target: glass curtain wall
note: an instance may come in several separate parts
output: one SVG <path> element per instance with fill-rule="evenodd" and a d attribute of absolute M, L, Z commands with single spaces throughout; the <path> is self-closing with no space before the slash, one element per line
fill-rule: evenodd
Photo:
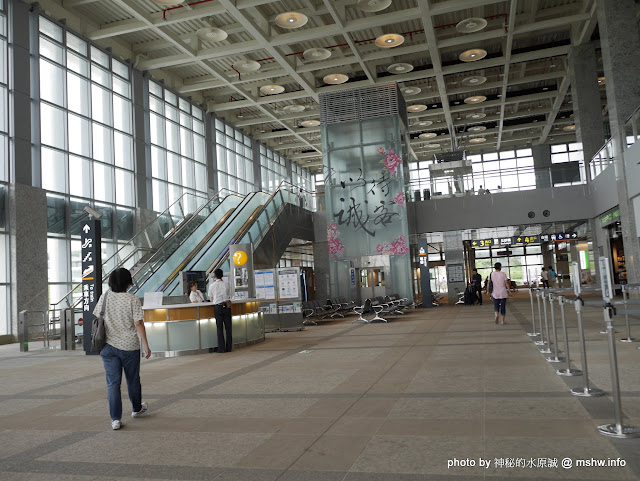
<path fill-rule="evenodd" d="M 186 193 L 197 194 L 207 198 L 207 180 L 203 110 L 161 85 L 149 80 L 149 104 L 153 205 L 153 211 L 162 212 Z M 185 204 L 186 214 L 196 209 L 196 199 L 189 195 Z"/>
<path fill-rule="evenodd" d="M 41 186 L 47 191 L 48 239 L 48 273 L 50 302 L 57 302 L 69 291 L 72 285 L 81 281 L 80 235 L 81 223 L 87 217 L 83 210 L 86 205 L 91 205 L 102 214 L 102 256 L 105 260 L 113 255 L 120 244 L 133 237 L 135 199 L 132 122 L 131 73 L 129 66 L 60 25 L 40 15 L 39 31 L 40 153 L 42 172 Z"/>
<path fill-rule="evenodd" d="M 254 183 L 254 169 L 252 143 L 251 138 L 216 118 L 215 122 L 217 171 L 218 186 L 220 190 L 225 188 L 233 192 L 245 195 L 258 190 Z"/>
<path fill-rule="evenodd" d="M 0 0 L 0 335 L 11 334 L 9 309 L 10 295 L 9 256 L 10 250 L 9 226 L 6 209 L 8 204 L 7 200 L 9 175 L 8 160 L 8 126 L 9 122 L 8 101 L 8 75 L 7 24 L 6 5 L 4 1 Z"/>
<path fill-rule="evenodd" d="M 510 247 L 511 255 L 506 257 L 499 256 L 497 252 L 506 250 L 505 247 L 497 248 L 475 249 L 475 266 L 483 279 L 486 279 L 490 273 L 495 262 L 502 262 L 502 271 L 506 273 L 509 279 L 516 281 L 517 285 L 522 285 L 529 280 L 533 280 L 539 277 L 543 263 L 543 258 L 540 244 L 519 247 Z"/>
<path fill-rule="evenodd" d="M 464 176 L 464 189 L 476 191 L 481 187 L 488 190 L 492 193 L 536 189 L 536 173 L 531 148 L 526 149 L 512 150 L 471 155 L 466 156 L 472 161 L 472 174 Z M 582 144 L 578 143 L 571 144 L 560 144 L 551 146 L 553 164 L 566 164 L 562 166 L 554 167 L 554 187 L 584 183 Z M 450 191 L 449 187 L 453 181 L 453 177 L 441 177 L 432 179 L 429 170 L 429 165 L 434 164 L 436 160 L 422 160 L 410 163 L 411 191 L 430 189 L 432 195 L 446 194 Z M 565 177 L 562 173 L 563 166 L 567 172 L 579 172 L 580 176 L 575 180 L 565 182 Z M 549 175 L 548 170 L 538 175 Z"/>
<path fill-rule="evenodd" d="M 261 168 L 262 190 L 267 192 L 271 192 L 275 190 L 282 180 L 290 180 L 287 176 L 286 162 L 285 158 L 276 152 L 260 144 L 260 160 Z"/>

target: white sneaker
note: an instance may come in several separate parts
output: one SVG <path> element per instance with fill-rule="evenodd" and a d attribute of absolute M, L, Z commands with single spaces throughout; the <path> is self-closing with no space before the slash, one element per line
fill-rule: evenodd
<path fill-rule="evenodd" d="M 112 429 L 115 430 L 119 430 L 122 426 L 122 424 L 120 420 L 113 420 L 111 424 Z"/>
<path fill-rule="evenodd" d="M 132 412 L 131 416 L 135 418 L 139 417 L 145 414 L 148 408 L 148 404 L 147 402 L 143 402 L 141 405 L 141 409 L 137 412 Z"/>

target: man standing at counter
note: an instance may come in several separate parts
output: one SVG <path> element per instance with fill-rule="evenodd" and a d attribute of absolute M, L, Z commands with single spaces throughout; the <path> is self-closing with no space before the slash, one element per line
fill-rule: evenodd
<path fill-rule="evenodd" d="M 229 285 L 222 280 L 223 272 L 220 268 L 214 271 L 214 279 L 209 288 L 209 298 L 214 305 L 214 313 L 216 322 L 218 345 L 218 353 L 223 353 L 232 351 L 232 317 Z M 226 342 L 223 330 L 223 325 L 226 332 Z"/>

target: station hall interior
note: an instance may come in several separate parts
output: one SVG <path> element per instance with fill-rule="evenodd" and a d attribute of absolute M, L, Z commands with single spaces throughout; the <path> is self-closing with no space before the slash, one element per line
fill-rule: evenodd
<path fill-rule="evenodd" d="M 0 0 L 0 481 L 183 480 L 294 481 L 640 480 L 640 1 L 621 0 Z M 132 274 L 126 291 L 137 298 L 145 331 L 139 369 L 146 412 L 128 416 L 136 394 L 122 383 L 122 425 L 113 427 L 101 353 L 92 348 L 96 305 L 121 267 Z M 218 268 L 229 289 L 230 302 L 213 302 Z M 221 307 L 229 311 L 228 346 L 223 345 Z M 495 272 L 504 273 L 505 286 L 493 283 Z"/>

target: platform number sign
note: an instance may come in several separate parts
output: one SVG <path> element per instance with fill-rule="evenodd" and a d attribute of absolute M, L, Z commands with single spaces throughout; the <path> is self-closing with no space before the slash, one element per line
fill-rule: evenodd
<path fill-rule="evenodd" d="M 82 278 L 82 302 L 83 334 L 83 348 L 88 355 L 91 349 L 91 340 L 92 322 L 94 318 L 93 311 L 102 291 L 101 237 L 101 224 L 99 220 L 88 220 L 83 223 L 81 234 Z"/>

